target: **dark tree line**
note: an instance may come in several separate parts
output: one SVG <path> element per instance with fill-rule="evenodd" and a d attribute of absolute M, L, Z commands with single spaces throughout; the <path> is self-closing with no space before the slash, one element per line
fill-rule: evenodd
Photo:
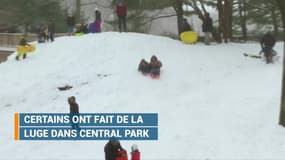
<path fill-rule="evenodd" d="M 61 1 L 53 0 L 1 0 L 0 3 L 0 12 L 4 14 L 0 14 L 1 22 L 2 23 L 11 26 L 17 26 L 19 29 L 19 26 L 23 27 L 25 33 L 30 32 L 35 32 L 35 29 L 37 25 L 47 23 L 52 20 L 57 24 L 57 30 L 60 31 L 66 28 L 65 25 L 65 17 L 64 12 L 61 7 L 60 5 Z"/>

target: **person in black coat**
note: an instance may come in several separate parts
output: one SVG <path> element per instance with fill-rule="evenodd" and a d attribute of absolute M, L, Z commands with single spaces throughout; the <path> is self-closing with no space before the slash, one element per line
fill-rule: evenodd
<path fill-rule="evenodd" d="M 139 64 L 138 70 L 144 74 L 145 74 L 149 73 L 151 68 L 150 69 L 150 64 L 144 59 L 143 58 Z"/>
<path fill-rule="evenodd" d="M 107 144 L 106 144 L 104 148 L 105 156 L 105 160 L 116 160 L 116 157 L 118 157 L 118 152 L 119 150 L 123 150 L 123 148 L 121 146 L 119 141 L 117 140 L 109 140 Z"/>
<path fill-rule="evenodd" d="M 73 123 L 72 120 L 73 116 L 78 115 L 79 113 L 79 107 L 77 103 L 76 104 L 76 100 L 74 96 L 72 96 L 68 98 L 68 102 L 70 106 L 70 117 L 72 128 L 73 129 L 75 129 L 79 128 L 78 123 Z"/>
<path fill-rule="evenodd" d="M 75 17 L 71 14 L 69 14 L 66 21 L 68 28 L 68 35 L 72 35 L 74 29 L 75 23 Z"/>
<path fill-rule="evenodd" d="M 52 21 L 51 21 L 48 26 L 49 37 L 52 43 L 54 41 L 55 29 L 55 23 Z"/>
<path fill-rule="evenodd" d="M 191 27 L 186 18 L 183 18 L 183 31 L 181 32 L 190 31 L 192 30 Z"/>
<path fill-rule="evenodd" d="M 262 38 L 260 42 L 261 43 L 262 51 L 261 50 L 260 54 L 263 52 L 266 59 L 266 63 L 273 63 L 273 56 L 275 56 L 273 50 L 274 44 L 275 46 L 276 41 L 273 35 L 269 32 L 267 32 Z"/>
<path fill-rule="evenodd" d="M 212 18 L 211 18 L 209 13 L 205 13 L 204 20 L 203 18 L 202 30 L 205 34 L 205 43 L 206 45 L 210 45 L 210 35 L 213 29 L 213 23 Z"/>

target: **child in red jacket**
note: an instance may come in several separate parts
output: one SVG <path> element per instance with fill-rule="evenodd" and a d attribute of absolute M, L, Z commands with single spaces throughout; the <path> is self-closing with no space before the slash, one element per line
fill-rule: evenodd
<path fill-rule="evenodd" d="M 131 151 L 132 149 L 131 154 L 131 160 L 140 160 L 140 153 L 136 144 L 133 144 L 131 147 Z"/>

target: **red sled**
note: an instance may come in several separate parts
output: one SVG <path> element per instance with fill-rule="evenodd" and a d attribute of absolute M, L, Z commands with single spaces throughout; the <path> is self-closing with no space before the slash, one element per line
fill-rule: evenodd
<path fill-rule="evenodd" d="M 118 157 L 116 157 L 116 160 L 128 160 L 128 158 L 126 150 L 119 150 L 118 153 Z"/>
<path fill-rule="evenodd" d="M 158 74 L 152 74 L 149 76 L 153 79 L 159 79 L 160 75 Z"/>

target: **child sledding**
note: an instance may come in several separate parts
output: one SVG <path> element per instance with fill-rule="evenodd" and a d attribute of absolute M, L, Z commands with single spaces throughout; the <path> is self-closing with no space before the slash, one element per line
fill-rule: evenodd
<path fill-rule="evenodd" d="M 145 75 L 150 75 L 152 78 L 157 79 L 159 78 L 160 74 L 160 69 L 162 66 L 162 64 L 154 54 L 151 58 L 150 63 L 149 63 L 144 59 L 142 59 L 139 65 L 138 70 L 144 74 Z"/>
<path fill-rule="evenodd" d="M 17 54 L 15 58 L 18 61 L 19 60 L 22 55 L 24 60 L 25 59 L 27 55 L 27 53 L 35 51 L 35 45 L 29 44 L 27 42 L 26 38 L 22 37 L 20 40 L 19 45 L 17 47 Z"/>

